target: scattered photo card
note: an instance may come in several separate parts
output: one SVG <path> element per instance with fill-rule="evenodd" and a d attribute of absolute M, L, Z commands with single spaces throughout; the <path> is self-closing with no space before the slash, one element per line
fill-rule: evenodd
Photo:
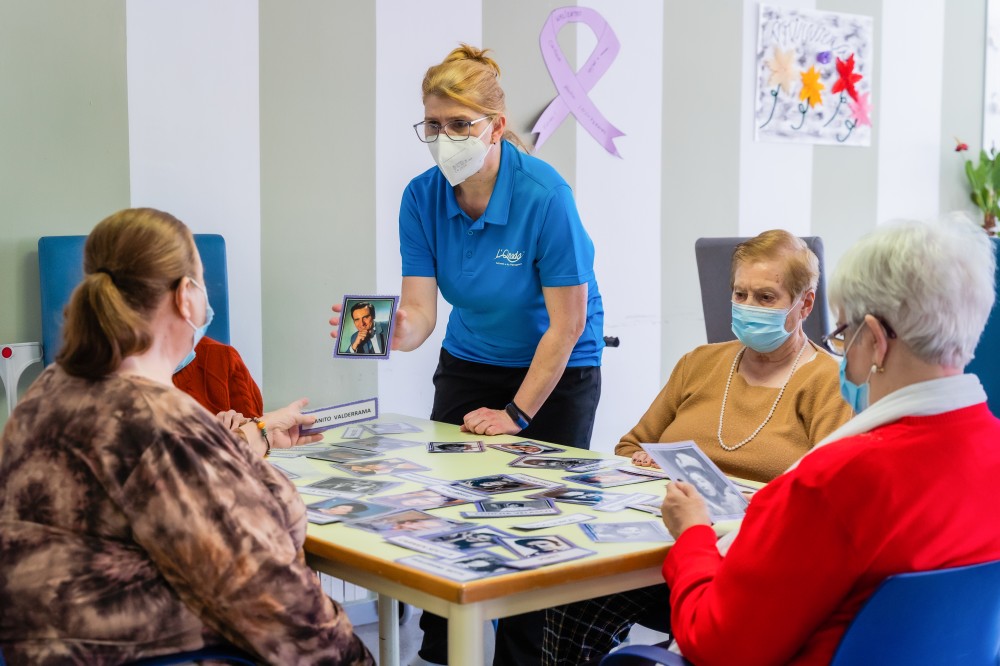
<path fill-rule="evenodd" d="M 650 478 L 627 473 L 623 471 L 615 469 L 609 469 L 581 474 L 577 474 L 561 477 L 565 480 L 580 484 L 588 485 L 600 488 L 619 486 L 631 484 L 648 482 Z"/>
<path fill-rule="evenodd" d="M 590 521 L 596 520 L 596 516 L 580 513 L 562 515 L 557 518 L 549 519 L 521 524 L 509 528 L 520 531 L 531 531 Z"/>
<path fill-rule="evenodd" d="M 377 493 L 392 487 L 399 486 L 402 482 L 339 477 L 330 477 L 298 488 L 301 493 L 341 497 L 349 497 L 354 498 Z"/>
<path fill-rule="evenodd" d="M 364 426 L 352 425 L 344 428 L 340 435 L 341 439 L 358 439 L 366 436 L 369 432 Z"/>
<path fill-rule="evenodd" d="M 339 443 L 337 446 L 376 453 L 384 453 L 396 450 L 424 445 L 424 442 L 404 440 L 385 436 L 371 436 L 361 439 L 357 439 Z"/>
<path fill-rule="evenodd" d="M 522 456 L 507 464 L 511 467 L 538 469 L 551 469 L 573 471 L 573 468 L 582 465 L 586 465 L 596 462 L 592 458 L 577 458 L 569 457 L 565 458 L 540 456 Z"/>
<path fill-rule="evenodd" d="M 485 447 L 483 441 L 474 441 L 472 442 L 429 442 L 427 445 L 427 451 L 431 453 L 481 453 L 485 451 Z"/>
<path fill-rule="evenodd" d="M 581 530 L 590 538 L 596 542 L 670 542 L 674 540 L 665 527 L 662 522 L 649 520 L 640 522 L 590 523 L 580 525 Z"/>
<path fill-rule="evenodd" d="M 621 494 L 607 493 L 598 489 L 563 488 L 550 489 L 527 496 L 533 498 L 550 499 L 559 502 L 595 507 L 621 497 Z"/>
<path fill-rule="evenodd" d="M 458 581 L 467 581 L 512 572 L 516 570 L 508 567 L 510 560 L 498 554 L 486 551 L 481 551 L 469 556 L 454 560 L 433 559 L 422 555 L 416 555 L 402 558 L 396 561 L 402 564 L 426 571 L 437 576 L 441 576 Z"/>
<path fill-rule="evenodd" d="M 377 435 L 382 435 L 421 432 L 420 428 L 408 423 L 402 422 L 381 422 L 379 423 L 366 423 L 364 427 Z"/>
<path fill-rule="evenodd" d="M 742 518 L 749 503 L 738 489 L 724 474 L 698 447 L 692 440 L 687 442 L 664 444 L 641 444 L 642 448 L 675 480 L 680 480 L 694 485 L 705 500 L 710 516 L 715 520 L 722 520 Z"/>
<path fill-rule="evenodd" d="M 394 326 L 395 312 L 398 305 L 398 296 L 345 296 L 342 309 L 334 353 L 337 358 L 358 359 L 386 359 L 390 356 L 392 333 Z"/>
<path fill-rule="evenodd" d="M 519 456 L 534 455 L 539 455 L 549 453 L 560 453 L 566 451 L 564 449 L 549 445 L 526 440 L 518 442 L 499 444 L 490 444 L 488 447 L 494 449 Z"/>
<path fill-rule="evenodd" d="M 649 513 L 657 517 L 662 517 L 661 507 L 662 503 L 662 498 L 657 498 L 655 497 L 645 501 L 632 503 L 628 504 L 627 507 L 645 512 L 645 513 Z"/>
<path fill-rule="evenodd" d="M 386 474 L 392 474 L 398 472 L 426 471 L 431 468 L 401 458 L 386 458 L 372 460 L 367 462 L 361 461 L 355 463 L 335 464 L 334 467 L 356 476 L 366 476 Z"/>
<path fill-rule="evenodd" d="M 496 494 L 533 489 L 540 487 L 530 482 L 521 479 L 517 479 L 507 475 L 497 474 L 457 481 L 452 484 L 469 488 L 476 491 L 492 494 Z"/>
<path fill-rule="evenodd" d="M 362 451 L 355 449 L 340 447 L 334 447 L 323 451 L 310 452 L 306 454 L 306 457 L 314 459 L 327 461 L 337 463 L 350 463 L 363 460 L 369 460 L 383 455 L 377 451 Z"/>
<path fill-rule="evenodd" d="M 657 467 L 645 467 L 633 465 L 622 467 L 620 467 L 619 470 L 626 473 L 650 478 L 661 479 L 670 479 L 669 475 L 665 472 Z"/>
<path fill-rule="evenodd" d="M 310 522 L 317 524 L 326 524 L 335 522 L 366 518 L 383 514 L 395 510 L 394 507 L 382 505 L 358 499 L 345 498 L 341 497 L 327 499 L 307 505 L 307 517 Z"/>
<path fill-rule="evenodd" d="M 373 518 L 352 521 L 347 525 L 370 531 L 383 534 L 436 532 L 465 526 L 467 523 L 436 516 L 417 510 L 409 509 L 386 514 Z"/>
<path fill-rule="evenodd" d="M 399 508 L 432 509 L 469 503 L 472 500 L 449 497 L 427 488 L 405 493 L 379 497 L 379 502 Z"/>
<path fill-rule="evenodd" d="M 275 461 L 271 461 L 270 464 L 275 468 L 283 475 L 290 480 L 292 480 L 300 478 L 300 475 L 287 469 Z"/>
<path fill-rule="evenodd" d="M 468 518 L 503 518 L 521 516 L 554 515 L 562 512 L 554 506 L 551 500 L 543 499 L 514 499 L 510 500 L 489 500 L 476 502 L 475 506 L 478 510 L 474 512 L 461 512 L 462 516 Z"/>
<path fill-rule="evenodd" d="M 527 557 L 568 550 L 575 548 L 575 544 L 563 537 L 555 535 L 533 535 L 529 536 L 517 536 L 507 537 L 501 540 L 502 544 L 521 557 Z"/>
<path fill-rule="evenodd" d="M 490 526 L 475 526 L 475 527 L 452 530 L 446 532 L 422 535 L 421 539 L 436 545 L 463 552 L 481 549 L 499 545 L 503 545 L 502 539 L 513 536 L 511 534 Z"/>

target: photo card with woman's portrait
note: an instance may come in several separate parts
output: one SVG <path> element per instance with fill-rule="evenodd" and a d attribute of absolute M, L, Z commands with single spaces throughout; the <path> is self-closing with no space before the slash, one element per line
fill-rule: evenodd
<path fill-rule="evenodd" d="M 507 500 L 492 499 L 475 502 L 476 511 L 462 511 L 461 516 L 468 518 L 501 518 L 548 515 L 556 515 L 560 513 L 551 500 L 543 499 L 514 498 Z"/>
<path fill-rule="evenodd" d="M 627 473 L 627 472 L 615 469 L 606 469 L 597 471 L 571 475 L 561 477 L 563 480 L 599 488 L 611 487 L 648 482 L 650 478 Z"/>
<path fill-rule="evenodd" d="M 565 449 L 528 440 L 515 442 L 495 444 L 489 444 L 489 448 L 518 456 L 541 455 L 551 453 L 563 453 Z"/>
<path fill-rule="evenodd" d="M 355 476 L 365 476 L 389 474 L 400 472 L 428 471 L 430 468 L 402 458 L 384 458 L 368 461 L 363 461 L 354 463 L 334 464 L 334 467 Z"/>
<path fill-rule="evenodd" d="M 485 447 L 483 441 L 457 442 L 432 441 L 427 444 L 427 451 L 430 453 L 481 453 L 485 451 Z"/>
<path fill-rule="evenodd" d="M 358 499 L 336 497 L 308 504 L 306 512 L 308 521 L 315 524 L 327 524 L 335 522 L 344 522 L 376 516 L 396 510 L 394 507 Z"/>
<path fill-rule="evenodd" d="M 527 480 L 514 478 L 508 475 L 499 474 L 485 476 L 456 481 L 451 484 L 472 489 L 479 492 L 490 494 L 497 494 L 525 490 L 536 489 L 540 486 Z"/>
<path fill-rule="evenodd" d="M 379 501 L 386 504 L 400 508 L 410 508 L 427 510 L 470 503 L 472 500 L 450 497 L 439 493 L 429 488 L 425 488 L 401 494 L 380 497 Z"/>
<path fill-rule="evenodd" d="M 462 552 L 488 548 L 502 544 L 502 539 L 515 536 L 509 533 L 494 527 L 481 525 L 476 526 L 449 530 L 444 532 L 421 535 L 421 539 Z"/>
<path fill-rule="evenodd" d="M 413 509 L 409 509 L 386 514 L 374 518 L 351 521 L 346 525 L 353 527 L 382 534 L 409 534 L 438 532 L 468 526 L 466 522 L 449 519 Z"/>
<path fill-rule="evenodd" d="M 346 295 L 344 299 L 334 352 L 335 357 L 347 359 L 371 359 L 384 360 L 389 358 L 399 296 L 389 296 Z"/>
<path fill-rule="evenodd" d="M 673 480 L 686 482 L 694 486 L 705 501 L 712 520 L 725 520 L 742 518 L 749 503 L 738 489 L 715 464 L 693 441 L 675 443 L 644 443 L 640 445 L 650 456 Z"/>
<path fill-rule="evenodd" d="M 582 531 L 591 539 L 596 542 L 618 543 L 645 542 L 670 542 L 674 540 L 661 521 L 649 520 L 637 522 L 595 522 L 578 525 Z"/>
<path fill-rule="evenodd" d="M 594 464 L 595 460 L 591 458 L 558 457 L 535 455 L 525 455 L 517 458 L 507 465 L 511 467 L 535 469 L 548 469 L 569 471 L 573 471 L 577 467 Z"/>
<path fill-rule="evenodd" d="M 375 494 L 396 486 L 403 485 L 398 481 L 385 481 L 373 479 L 349 478 L 338 476 L 333 476 L 305 485 L 298 487 L 299 493 L 338 497 L 348 497 L 353 498 Z"/>

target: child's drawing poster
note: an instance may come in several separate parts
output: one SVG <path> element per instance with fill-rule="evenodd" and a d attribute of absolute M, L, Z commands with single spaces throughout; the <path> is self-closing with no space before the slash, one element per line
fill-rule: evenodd
<path fill-rule="evenodd" d="M 760 9 L 756 59 L 755 136 L 757 140 L 861 146 L 870 146 L 872 119 L 871 85 L 873 50 L 871 17 L 844 13 L 780 8 L 761 4 Z"/>

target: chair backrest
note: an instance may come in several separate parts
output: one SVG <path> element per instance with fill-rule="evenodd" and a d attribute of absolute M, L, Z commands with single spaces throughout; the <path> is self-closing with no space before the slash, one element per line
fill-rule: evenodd
<path fill-rule="evenodd" d="M 1000 340 L 1000 297 L 995 303 L 979 344 L 976 349 L 974 358 L 967 368 L 967 372 L 976 374 L 983 385 L 988 398 L 988 403 L 995 414 L 1000 414 L 1000 348 L 998 344 Z M 993 238 L 994 247 L 1000 265 L 1000 239 Z M 1000 269 L 996 273 L 996 291 L 1000 294 Z"/>
<path fill-rule="evenodd" d="M 877 589 L 849 626 L 830 666 L 849 666 L 857 664 L 878 664 L 885 666 L 900 664 L 961 664 L 965 666 L 997 666 L 1000 655 L 1000 561 L 933 571 L 902 574 L 889 577 Z"/>
<path fill-rule="evenodd" d="M 83 280 L 83 252 L 86 236 L 48 236 L 39 238 L 38 249 L 41 304 L 43 361 L 46 366 L 54 361 L 61 346 L 64 309 L 75 287 Z M 230 341 L 228 283 L 225 243 L 223 236 L 212 234 L 195 234 L 195 239 L 204 267 L 206 286 L 216 316 L 205 335 L 228 345 Z"/>
<path fill-rule="evenodd" d="M 695 248 L 707 338 L 708 343 L 722 342 L 736 339 L 731 329 L 731 304 L 730 271 L 732 256 L 735 246 L 749 238 L 743 237 L 721 237 L 717 238 L 701 238 L 696 241 Z M 820 274 L 813 311 L 803 325 L 804 333 L 818 345 L 830 329 L 826 292 L 826 277 L 824 269 L 824 252 L 821 238 L 813 236 L 801 238 L 819 258 Z"/>

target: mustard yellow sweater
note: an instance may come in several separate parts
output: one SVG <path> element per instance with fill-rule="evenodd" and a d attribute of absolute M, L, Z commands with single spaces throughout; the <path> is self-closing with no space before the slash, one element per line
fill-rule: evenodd
<path fill-rule="evenodd" d="M 694 441 L 723 471 L 732 476 L 764 482 L 772 480 L 832 431 L 852 417 L 852 410 L 840 395 L 838 362 L 821 349 L 811 361 L 797 367 L 770 420 L 752 441 L 732 452 L 722 449 L 717 439 L 720 412 L 727 379 L 734 359 L 742 345 L 737 341 L 700 346 L 680 359 L 666 384 L 639 422 L 615 447 L 617 455 L 629 456 L 640 449 L 639 443 Z M 733 446 L 751 434 L 766 417 L 780 389 L 767 387 L 749 386 L 737 370 L 733 375 L 727 403 L 722 436 L 727 446 Z"/>

